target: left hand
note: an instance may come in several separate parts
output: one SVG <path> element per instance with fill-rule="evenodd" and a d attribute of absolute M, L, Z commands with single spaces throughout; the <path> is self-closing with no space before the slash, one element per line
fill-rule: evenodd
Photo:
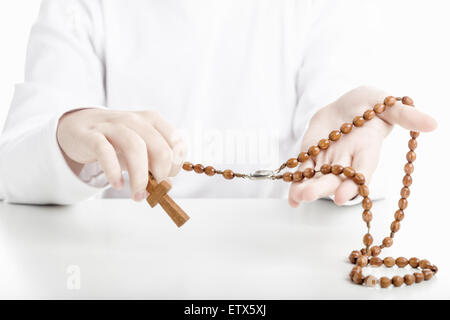
<path fill-rule="evenodd" d="M 368 182 L 377 166 L 383 140 L 390 133 L 395 123 L 408 130 L 426 132 L 433 131 L 437 126 L 437 122 L 430 116 L 413 107 L 403 105 L 401 101 L 390 107 L 386 107 L 386 111 L 376 116 L 361 127 L 355 128 L 348 134 L 343 134 L 339 140 L 331 143 L 329 148 L 321 151 L 314 160 L 310 159 L 300 165 L 299 171 L 309 167 L 319 171 L 322 164 L 339 164 L 345 167 L 350 165 L 358 172 L 363 173 Z M 302 141 L 301 151 L 306 151 L 311 145 L 317 145 L 318 141 L 324 138 L 328 138 L 329 133 L 333 130 L 339 129 L 342 124 L 346 122 L 352 123 L 353 118 L 357 115 L 363 115 L 364 111 L 370 109 L 377 103 L 383 102 L 384 98 L 391 95 L 378 89 L 367 87 L 360 87 L 347 93 L 334 102 L 319 110 L 313 117 Z M 323 197 L 334 194 L 334 202 L 340 206 L 357 195 L 357 187 L 352 180 L 331 174 L 325 175 L 317 174 L 312 178 L 299 183 L 292 183 L 289 192 L 289 203 L 292 207 L 296 207 L 302 202 L 310 202 Z"/>

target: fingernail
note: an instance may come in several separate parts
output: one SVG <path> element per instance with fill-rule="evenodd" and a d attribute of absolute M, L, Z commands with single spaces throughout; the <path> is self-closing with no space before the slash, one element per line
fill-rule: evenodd
<path fill-rule="evenodd" d="M 134 200 L 138 202 L 141 201 L 146 198 L 147 194 L 147 191 L 143 191 L 136 193 L 134 196 Z"/>

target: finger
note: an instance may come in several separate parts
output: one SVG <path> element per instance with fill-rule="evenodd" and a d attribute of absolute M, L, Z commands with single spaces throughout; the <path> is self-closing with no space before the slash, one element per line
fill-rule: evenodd
<path fill-rule="evenodd" d="M 116 150 L 120 151 L 125 160 L 127 169 L 130 179 L 130 188 L 133 199 L 137 201 L 143 200 L 147 194 L 146 189 L 148 181 L 148 156 L 146 142 L 135 132 L 126 127 L 120 126 L 110 126 L 104 129 L 104 134 Z"/>
<path fill-rule="evenodd" d="M 107 179 L 112 186 L 116 189 L 121 189 L 124 184 L 121 167 L 117 156 L 116 151 L 110 143 L 103 134 L 99 133 L 95 133 L 92 138 L 93 144 L 93 149 L 96 155 L 96 157 L 100 165 L 104 172 Z"/>
<path fill-rule="evenodd" d="M 425 132 L 429 132 L 435 130 L 437 126 L 437 121 L 433 118 L 425 113 L 411 106 L 404 105 L 400 102 L 397 102 L 393 107 L 387 107 L 385 112 L 379 115 L 381 119 L 386 121 L 391 124 L 397 124 L 406 129 L 411 130 Z"/>
<path fill-rule="evenodd" d="M 318 199 L 334 193 L 337 187 L 341 184 L 342 180 L 340 177 L 333 174 L 329 174 L 322 176 L 306 181 L 302 183 L 293 183 L 290 190 L 290 198 L 292 198 L 292 201 L 296 203 L 307 202 L 311 202 Z"/>

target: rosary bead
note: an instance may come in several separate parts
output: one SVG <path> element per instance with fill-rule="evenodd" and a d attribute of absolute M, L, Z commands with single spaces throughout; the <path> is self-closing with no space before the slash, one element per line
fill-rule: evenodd
<path fill-rule="evenodd" d="M 419 267 L 422 269 L 426 269 L 430 267 L 431 266 L 430 262 L 426 259 L 423 259 L 419 261 Z"/>
<path fill-rule="evenodd" d="M 409 285 L 413 285 L 411 284 L 415 283 L 415 276 L 412 274 L 406 274 L 404 277 L 404 283 L 409 286 Z"/>
<path fill-rule="evenodd" d="M 320 152 L 320 148 L 317 146 L 311 146 L 308 150 L 308 154 L 311 156 L 317 156 Z"/>
<path fill-rule="evenodd" d="M 410 151 L 408 152 L 407 153 L 406 158 L 408 162 L 412 163 L 413 162 L 416 160 L 416 155 L 414 151 Z"/>
<path fill-rule="evenodd" d="M 361 116 L 358 116 L 354 117 L 353 121 L 353 125 L 356 127 L 362 127 L 364 125 L 365 121 L 363 117 Z"/>
<path fill-rule="evenodd" d="M 351 132 L 352 128 L 353 125 L 350 123 L 344 123 L 340 128 L 341 133 L 347 134 Z"/>
<path fill-rule="evenodd" d="M 371 234 L 370 233 L 366 233 L 363 238 L 363 241 L 364 245 L 369 246 L 373 243 L 373 238 Z"/>
<path fill-rule="evenodd" d="M 387 277 L 381 277 L 380 280 L 380 284 L 381 288 L 385 288 L 389 287 L 392 283 L 391 279 Z"/>
<path fill-rule="evenodd" d="M 417 272 L 413 273 L 413 274 L 415 278 L 415 282 L 417 283 L 421 283 L 424 279 L 424 274 L 421 272 Z"/>
<path fill-rule="evenodd" d="M 383 260 L 379 257 L 374 257 L 370 259 L 370 265 L 375 267 L 379 267 L 383 264 Z"/>
<path fill-rule="evenodd" d="M 299 182 L 303 180 L 303 173 L 301 171 L 297 171 L 293 173 L 293 181 L 295 182 Z"/>
<path fill-rule="evenodd" d="M 343 173 L 346 177 L 351 178 L 355 175 L 356 171 L 351 167 L 346 167 L 343 169 Z"/>
<path fill-rule="evenodd" d="M 343 167 L 340 165 L 332 165 L 331 172 L 335 175 L 340 175 L 342 172 L 343 171 Z"/>
<path fill-rule="evenodd" d="M 396 98 L 392 96 L 389 96 L 385 98 L 384 103 L 387 107 L 391 107 L 395 105 L 396 101 Z"/>
<path fill-rule="evenodd" d="M 377 283 L 377 278 L 371 275 L 367 276 L 364 280 L 364 284 L 369 287 L 372 287 L 376 285 Z"/>
<path fill-rule="evenodd" d="M 359 266 L 354 266 L 351 271 L 350 273 L 350 277 L 351 279 L 353 278 L 354 274 L 358 273 L 362 273 L 362 268 Z"/>
<path fill-rule="evenodd" d="M 192 163 L 188 162 L 184 162 L 182 168 L 186 171 L 192 171 L 194 167 Z"/>
<path fill-rule="evenodd" d="M 404 282 L 404 281 L 403 277 L 399 276 L 395 276 L 392 278 L 392 282 L 395 287 L 400 287 Z"/>
<path fill-rule="evenodd" d="M 390 237 L 386 237 L 383 239 L 383 243 L 384 247 L 391 247 L 393 243 L 393 239 Z"/>
<path fill-rule="evenodd" d="M 420 259 L 416 258 L 417 257 L 413 257 L 409 259 L 409 265 L 414 268 L 417 268 L 419 265 Z"/>
<path fill-rule="evenodd" d="M 353 180 L 356 184 L 361 185 L 365 183 L 365 178 L 363 174 L 361 173 L 356 173 L 353 178 Z"/>
<path fill-rule="evenodd" d="M 383 261 L 384 265 L 389 268 L 394 266 L 395 265 L 395 261 L 393 257 L 385 257 Z"/>
<path fill-rule="evenodd" d="M 330 140 L 326 139 L 321 139 L 318 144 L 319 148 L 323 150 L 325 150 L 329 148 L 330 144 Z"/>
<path fill-rule="evenodd" d="M 367 255 L 368 252 L 367 252 L 366 248 L 362 248 L 360 251 L 362 255 Z"/>
<path fill-rule="evenodd" d="M 433 273 L 437 273 L 438 271 L 438 267 L 436 265 L 432 265 L 430 268 Z"/>
<path fill-rule="evenodd" d="M 411 186 L 412 182 L 412 177 L 408 174 L 406 174 L 403 179 L 403 185 L 407 187 Z"/>
<path fill-rule="evenodd" d="M 414 151 L 417 147 L 417 143 L 416 139 L 410 139 L 408 143 L 408 146 L 410 150 Z"/>
<path fill-rule="evenodd" d="M 358 284 L 362 284 L 363 282 L 363 278 L 362 273 L 356 273 L 354 274 L 352 279 L 354 283 Z"/>
<path fill-rule="evenodd" d="M 396 260 L 396 264 L 399 268 L 403 268 L 408 265 L 409 262 L 407 258 L 403 257 L 398 257 Z"/>
<path fill-rule="evenodd" d="M 372 219 L 373 215 L 372 215 L 371 211 L 368 210 L 364 210 L 362 216 L 363 220 L 367 223 L 369 223 Z"/>
<path fill-rule="evenodd" d="M 372 202 L 370 198 L 368 197 L 364 197 L 362 203 L 362 207 L 366 210 L 370 210 L 372 206 Z"/>
<path fill-rule="evenodd" d="M 215 169 L 211 166 L 207 166 L 204 170 L 205 174 L 209 176 L 213 176 L 216 172 Z"/>
<path fill-rule="evenodd" d="M 230 180 L 234 178 L 234 176 L 235 176 L 233 171 L 228 169 L 226 170 L 224 170 L 223 173 L 224 178 Z"/>
<path fill-rule="evenodd" d="M 310 157 L 308 153 L 304 152 L 301 152 L 298 157 L 297 160 L 302 163 L 306 162 Z"/>
<path fill-rule="evenodd" d="M 387 107 L 383 104 L 377 103 L 379 104 L 377 104 L 373 107 L 373 111 L 374 110 L 376 114 L 380 114 L 384 112 L 386 108 Z"/>
<path fill-rule="evenodd" d="M 414 170 L 414 166 L 413 164 L 408 162 L 408 163 L 405 164 L 404 169 L 405 173 L 408 174 L 412 174 Z"/>
<path fill-rule="evenodd" d="M 313 177 L 315 174 L 315 170 L 312 168 L 306 168 L 303 172 L 303 176 L 308 179 Z"/>
<path fill-rule="evenodd" d="M 414 102 L 413 101 L 410 97 L 406 96 L 405 95 L 402 99 L 402 103 L 406 105 L 413 106 Z"/>
<path fill-rule="evenodd" d="M 406 208 L 408 204 L 407 199 L 403 198 L 401 198 L 400 200 L 399 198 L 398 205 L 401 210 L 407 209 Z"/>
<path fill-rule="evenodd" d="M 415 139 L 419 136 L 420 132 L 416 131 L 410 131 L 410 135 L 412 139 L 413 138 Z"/>
<path fill-rule="evenodd" d="M 338 141 L 341 136 L 341 132 L 338 130 L 334 130 L 332 131 L 331 131 L 329 135 L 329 139 L 332 141 Z"/>
<path fill-rule="evenodd" d="M 324 174 L 329 174 L 331 171 L 331 165 L 327 164 L 323 164 L 320 169 L 321 173 Z"/>
<path fill-rule="evenodd" d="M 370 248 L 370 252 L 371 256 L 375 257 L 379 255 L 381 252 L 381 248 L 377 245 L 374 246 Z"/>
<path fill-rule="evenodd" d="M 391 227 L 390 228 L 393 233 L 394 231 L 394 233 L 399 231 L 400 227 L 400 222 L 398 221 L 394 221 L 391 223 Z"/>
<path fill-rule="evenodd" d="M 358 190 L 359 195 L 363 197 L 367 197 L 369 194 L 369 190 L 367 186 L 365 185 L 359 185 Z"/>
<path fill-rule="evenodd" d="M 195 172 L 200 174 L 204 172 L 204 168 L 202 164 L 197 164 L 194 166 L 194 170 Z"/>
<path fill-rule="evenodd" d="M 355 250 L 351 252 L 349 256 L 349 261 L 353 264 L 355 264 L 357 259 L 361 256 L 361 253 L 359 251 Z"/>
<path fill-rule="evenodd" d="M 293 179 L 293 174 L 291 172 L 287 172 L 283 174 L 283 180 L 286 182 L 291 182 Z"/>
<path fill-rule="evenodd" d="M 430 280 L 432 278 L 433 274 L 433 272 L 429 269 L 426 269 L 422 270 L 422 272 L 424 276 L 424 280 Z"/>
<path fill-rule="evenodd" d="M 395 220 L 398 221 L 402 221 L 404 217 L 404 213 L 403 210 L 397 210 L 394 215 Z"/>
<path fill-rule="evenodd" d="M 374 118 L 375 116 L 375 112 L 372 110 L 366 110 L 363 115 L 364 119 L 366 120 L 370 120 Z"/>
<path fill-rule="evenodd" d="M 298 160 L 295 158 L 291 158 L 286 162 L 286 166 L 289 168 L 294 168 L 298 166 Z"/>
<path fill-rule="evenodd" d="M 403 187 L 401 190 L 400 194 L 402 198 L 408 198 L 410 194 L 410 189 L 407 187 Z"/>
<path fill-rule="evenodd" d="M 368 260 L 367 256 L 363 255 L 361 255 L 361 256 L 357 258 L 356 263 L 359 266 L 363 267 L 367 266 L 368 262 Z"/>

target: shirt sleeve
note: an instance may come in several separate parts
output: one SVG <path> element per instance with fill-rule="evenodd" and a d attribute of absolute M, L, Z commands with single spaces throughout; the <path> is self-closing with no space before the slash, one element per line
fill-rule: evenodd
<path fill-rule="evenodd" d="M 67 164 L 57 143 L 56 132 L 59 119 L 65 112 L 82 107 L 101 106 L 105 105 L 104 75 L 102 33 L 102 13 L 99 1 L 48 0 L 42 2 L 38 18 L 31 31 L 28 46 L 24 82 L 16 86 L 10 109 L 0 141 L 0 198 L 10 202 L 38 204 L 70 204 L 93 196 L 102 191 L 103 185 L 97 186 L 87 183 L 73 173 Z"/>

